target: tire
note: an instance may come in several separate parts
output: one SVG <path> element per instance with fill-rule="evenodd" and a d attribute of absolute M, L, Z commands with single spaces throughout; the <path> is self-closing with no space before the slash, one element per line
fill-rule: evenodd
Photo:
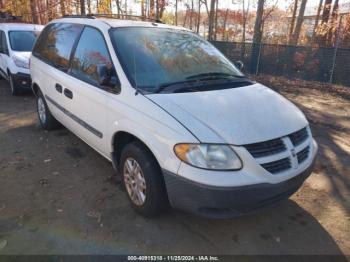
<path fill-rule="evenodd" d="M 127 145 L 126 145 L 122 152 L 119 168 L 122 178 L 122 182 L 130 202 L 134 210 L 138 213 L 146 217 L 152 217 L 160 214 L 166 211 L 169 207 L 169 203 L 161 170 L 156 160 L 150 151 L 145 146 L 138 142 L 133 142 Z M 131 193 L 133 192 L 132 187 L 139 192 L 139 194 Z M 135 167 L 134 172 L 130 172 L 131 167 Z M 139 172 L 137 172 L 137 165 L 140 167 Z M 142 200 L 142 192 L 144 196 Z M 134 181 L 132 178 L 133 175 Z"/>
<path fill-rule="evenodd" d="M 59 125 L 58 121 L 53 117 L 48 107 L 44 97 L 42 93 L 39 90 L 37 97 L 37 111 L 40 124 L 41 125 L 43 129 L 48 130 L 48 131 L 56 129 Z"/>
<path fill-rule="evenodd" d="M 16 85 L 14 81 L 11 73 L 9 72 L 8 71 L 8 76 L 11 92 L 11 93 L 13 96 L 17 96 L 20 92 L 19 93 L 19 89 Z"/>

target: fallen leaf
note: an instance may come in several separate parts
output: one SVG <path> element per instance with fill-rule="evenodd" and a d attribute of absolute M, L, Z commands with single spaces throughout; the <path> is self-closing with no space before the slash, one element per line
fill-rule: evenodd
<path fill-rule="evenodd" d="M 48 159 L 44 160 L 44 163 L 47 163 L 52 161 L 52 159 Z"/>
<path fill-rule="evenodd" d="M 6 246 L 7 245 L 7 241 L 5 240 L 1 240 L 0 243 L 0 250 L 4 249 Z"/>
<path fill-rule="evenodd" d="M 44 186 L 48 186 L 48 184 L 49 184 L 47 179 L 40 179 L 39 182 L 40 185 Z"/>

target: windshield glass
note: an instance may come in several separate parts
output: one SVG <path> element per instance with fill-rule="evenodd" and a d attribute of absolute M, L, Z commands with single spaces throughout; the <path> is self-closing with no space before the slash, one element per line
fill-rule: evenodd
<path fill-rule="evenodd" d="M 33 46 L 37 37 L 40 33 L 40 31 L 10 31 L 9 34 L 9 38 L 12 51 L 28 52 L 32 51 Z"/>
<path fill-rule="evenodd" d="M 160 86 L 173 83 L 184 82 L 191 80 L 210 76 L 221 77 L 243 77 L 244 75 L 226 58 L 213 46 L 208 42 L 191 32 L 177 30 L 158 28 L 116 28 L 111 31 L 111 37 L 117 53 L 130 80 L 140 89 L 153 92 Z"/>

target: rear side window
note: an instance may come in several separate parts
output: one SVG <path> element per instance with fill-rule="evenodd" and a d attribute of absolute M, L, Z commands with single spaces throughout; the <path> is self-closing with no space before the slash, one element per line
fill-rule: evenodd
<path fill-rule="evenodd" d="M 71 74 L 80 79 L 84 81 L 94 85 L 98 85 L 99 81 L 97 73 L 97 66 L 104 65 L 111 70 L 113 66 L 103 35 L 96 29 L 90 27 L 86 27 L 81 35 L 80 39 L 76 48 L 73 58 L 71 70 Z"/>
<path fill-rule="evenodd" d="M 50 25 L 41 35 L 34 49 L 33 54 L 34 55 L 51 64 L 57 68 L 63 70 L 67 70 L 69 66 L 69 62 L 72 49 L 76 40 L 79 36 L 83 27 L 82 25 L 76 24 L 59 23 Z"/>

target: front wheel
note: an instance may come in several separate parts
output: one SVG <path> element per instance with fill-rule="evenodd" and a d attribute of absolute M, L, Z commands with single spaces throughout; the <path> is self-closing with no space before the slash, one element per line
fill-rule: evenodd
<path fill-rule="evenodd" d="M 129 144 L 123 149 L 120 164 L 120 172 L 122 175 L 122 180 L 132 207 L 139 213 L 147 217 L 155 216 L 166 210 L 169 206 L 166 190 L 161 170 L 156 160 L 149 150 L 140 143 L 134 142 Z"/>
<path fill-rule="evenodd" d="M 59 124 L 58 123 L 57 121 L 52 115 L 41 92 L 39 92 L 37 98 L 37 110 L 39 121 L 42 127 L 46 130 L 52 130 L 57 128 Z"/>
<path fill-rule="evenodd" d="M 9 82 L 11 90 L 11 94 L 14 96 L 18 95 L 19 93 L 18 87 L 17 86 L 15 82 L 11 73 L 9 73 Z"/>

